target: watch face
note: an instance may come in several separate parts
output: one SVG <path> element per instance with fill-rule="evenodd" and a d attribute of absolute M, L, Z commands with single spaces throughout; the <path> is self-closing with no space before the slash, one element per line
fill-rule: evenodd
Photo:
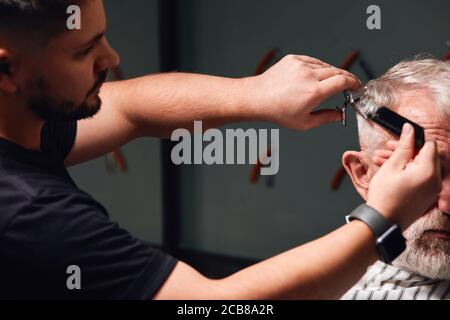
<path fill-rule="evenodd" d="M 385 263 L 390 263 L 398 257 L 406 248 L 406 241 L 401 232 L 398 226 L 394 225 L 384 233 L 381 237 L 377 239 L 376 245 L 379 253 L 381 257 Z"/>
<path fill-rule="evenodd" d="M 380 257 L 380 260 L 387 264 L 389 264 L 396 258 L 391 258 L 389 254 L 386 250 L 383 243 L 381 243 L 377 241 L 376 247 Z"/>

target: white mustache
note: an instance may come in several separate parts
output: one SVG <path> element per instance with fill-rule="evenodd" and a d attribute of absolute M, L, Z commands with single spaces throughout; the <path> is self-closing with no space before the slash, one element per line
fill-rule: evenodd
<path fill-rule="evenodd" d="M 407 240 L 414 240 L 420 238 L 426 231 L 433 230 L 437 230 L 450 231 L 450 220 L 445 213 L 437 209 L 434 209 L 416 221 L 405 231 L 404 235 Z"/>

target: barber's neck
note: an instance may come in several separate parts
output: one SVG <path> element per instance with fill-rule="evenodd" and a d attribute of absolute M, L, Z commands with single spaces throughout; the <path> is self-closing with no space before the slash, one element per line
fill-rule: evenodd
<path fill-rule="evenodd" d="M 44 121 L 35 115 L 27 106 L 25 101 L 21 101 L 5 96 L 0 95 L 0 137 L 21 146 L 26 149 L 37 151 L 41 151 L 41 142 L 40 135 L 44 122 Z"/>

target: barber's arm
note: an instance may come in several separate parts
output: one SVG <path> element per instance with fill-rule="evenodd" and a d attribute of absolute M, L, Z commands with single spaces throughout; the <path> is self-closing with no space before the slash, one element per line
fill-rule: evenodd
<path fill-rule="evenodd" d="M 375 245 L 375 237 L 368 225 L 359 221 L 354 221 L 317 240 L 284 253 L 245 269 L 229 277 L 219 280 L 209 280 L 183 262 L 179 262 L 173 272 L 157 295 L 155 299 L 336 299 L 343 295 L 365 272 L 368 266 L 380 258 Z M 367 204 L 381 213 L 384 217 L 404 230 L 421 215 L 436 198 L 441 188 L 440 172 L 436 144 L 428 141 L 414 160 L 414 130 L 404 130 L 399 144 L 394 153 L 373 178 L 370 185 Z"/>
<path fill-rule="evenodd" d="M 248 121 L 268 121 L 282 126 L 299 130 L 305 130 L 340 119 L 341 115 L 335 110 L 314 112 L 315 108 L 327 98 L 345 90 L 358 88 L 361 84 L 355 76 L 346 71 L 333 67 L 312 57 L 289 55 L 263 74 L 259 76 L 237 79 L 194 74 L 176 73 L 158 74 L 131 80 L 106 83 L 100 93 L 103 104 L 101 110 L 94 118 L 80 121 L 74 147 L 66 161 L 67 166 L 93 159 L 109 152 L 138 137 L 148 136 L 168 138 L 175 129 L 182 128 L 192 129 L 194 120 L 202 120 L 204 129 L 233 122 Z"/>

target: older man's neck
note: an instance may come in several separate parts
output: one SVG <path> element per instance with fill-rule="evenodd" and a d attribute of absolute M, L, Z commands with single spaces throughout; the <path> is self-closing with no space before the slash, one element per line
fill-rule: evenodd
<path fill-rule="evenodd" d="M 43 120 L 34 115 L 34 113 L 23 103 L 15 103 L 6 99 L 0 99 L 0 137 L 21 146 L 26 149 L 37 151 L 41 151 L 41 142 L 40 135 L 44 122 Z"/>

